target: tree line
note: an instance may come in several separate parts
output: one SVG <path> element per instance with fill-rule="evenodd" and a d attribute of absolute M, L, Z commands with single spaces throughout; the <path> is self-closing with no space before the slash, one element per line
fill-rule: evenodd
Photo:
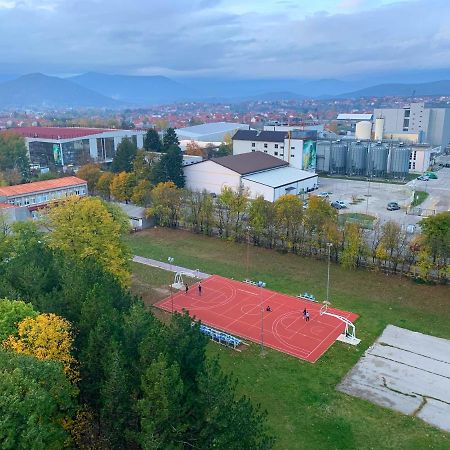
<path fill-rule="evenodd" d="M 206 357 L 207 339 L 187 315 L 175 314 L 167 322 L 161 322 L 130 291 L 130 254 L 121 239 L 128 232 L 127 219 L 116 206 L 92 197 L 72 197 L 57 205 L 51 205 L 44 220 L 38 226 L 31 222 L 14 223 L 10 231 L 0 233 L 0 403 L 0 447 L 7 449 L 79 448 L 84 449 L 270 449 L 274 441 L 266 430 L 266 414 L 244 397 L 237 396 L 235 381 L 221 371 L 218 360 Z"/>
<path fill-rule="evenodd" d="M 373 229 L 366 229 L 359 222 L 342 221 L 338 213 L 326 199 L 311 195 L 307 203 L 295 195 L 287 194 L 280 197 L 274 202 L 269 202 L 261 196 L 251 200 L 248 190 L 241 187 L 236 190 L 225 186 L 216 198 L 207 192 L 198 192 L 178 188 L 174 183 L 166 182 L 154 186 L 149 196 L 151 205 L 147 210 L 147 215 L 154 217 L 159 225 L 175 228 L 182 227 L 197 233 L 224 238 L 282 251 L 310 257 L 327 258 L 330 250 L 330 257 L 348 269 L 367 267 L 388 272 L 407 274 L 418 278 L 447 282 L 450 274 L 450 212 L 444 212 L 420 221 L 421 233 L 411 236 L 396 222 L 375 223 Z"/>

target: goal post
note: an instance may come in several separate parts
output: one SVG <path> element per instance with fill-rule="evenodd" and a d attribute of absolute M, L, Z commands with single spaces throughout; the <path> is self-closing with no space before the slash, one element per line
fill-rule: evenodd
<path fill-rule="evenodd" d="M 337 319 L 341 321 L 345 324 L 345 329 L 343 334 L 341 334 L 338 340 L 354 345 L 358 345 L 361 340 L 356 337 L 356 328 L 352 321 L 345 317 L 328 311 L 329 306 L 331 302 L 324 301 L 322 306 L 320 310 L 320 316 L 326 315 Z"/>
<path fill-rule="evenodd" d="M 176 272 L 174 276 L 174 281 L 172 285 L 173 288 L 176 289 L 180 290 L 184 289 L 185 285 L 185 282 L 183 278 L 184 276 L 192 278 L 193 278 L 197 277 L 193 274 L 189 272 Z"/>

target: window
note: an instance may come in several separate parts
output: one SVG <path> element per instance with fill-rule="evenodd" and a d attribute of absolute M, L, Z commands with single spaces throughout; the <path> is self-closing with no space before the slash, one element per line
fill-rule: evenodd
<path fill-rule="evenodd" d="M 295 150 L 295 147 L 291 147 L 291 150 Z"/>
<path fill-rule="evenodd" d="M 278 152 L 276 150 L 274 153 L 275 156 L 278 156 Z"/>
<path fill-rule="evenodd" d="M 405 109 L 404 116 L 405 118 L 409 118 L 410 116 L 410 111 L 408 108 L 406 111 Z"/>
<path fill-rule="evenodd" d="M 278 149 L 278 144 L 275 144 L 274 147 L 276 149 Z"/>
<path fill-rule="evenodd" d="M 291 154 L 291 158 L 294 158 L 296 156 L 293 154 Z"/>
<path fill-rule="evenodd" d="M 253 141 L 251 145 L 252 147 L 256 147 L 254 146 L 256 145 Z"/>
<path fill-rule="evenodd" d="M 412 163 L 410 161 L 409 163 L 409 169 L 413 168 L 412 167 Z"/>
<path fill-rule="evenodd" d="M 283 149 L 284 149 L 284 145 L 281 145 L 280 148 Z"/>
<path fill-rule="evenodd" d="M 413 153 L 413 160 L 416 160 L 416 156 L 417 152 L 415 150 Z"/>
<path fill-rule="evenodd" d="M 267 153 L 267 150 L 264 150 L 264 153 Z"/>
<path fill-rule="evenodd" d="M 416 164 L 414 161 L 412 164 L 412 169 L 414 170 L 416 168 Z"/>
<path fill-rule="evenodd" d="M 284 153 L 280 153 L 280 156 L 283 157 L 284 157 Z"/>
<path fill-rule="evenodd" d="M 404 119 L 403 127 L 406 128 L 410 127 L 409 126 L 409 119 Z"/>
<path fill-rule="evenodd" d="M 268 144 L 266 143 L 264 143 L 264 148 L 268 148 Z"/>

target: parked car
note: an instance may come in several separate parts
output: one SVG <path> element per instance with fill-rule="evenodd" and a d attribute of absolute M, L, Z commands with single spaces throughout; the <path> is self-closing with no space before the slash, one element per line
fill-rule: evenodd
<path fill-rule="evenodd" d="M 327 192 L 322 192 L 320 193 L 316 196 L 323 198 L 327 198 L 329 197 L 329 193 Z"/>
<path fill-rule="evenodd" d="M 421 175 L 423 176 L 419 176 L 417 179 L 417 180 L 422 181 L 429 181 L 429 177 L 427 176 Z"/>
<path fill-rule="evenodd" d="M 342 209 L 347 208 L 346 204 L 343 201 L 337 200 L 333 202 L 330 205 L 336 209 Z"/>
<path fill-rule="evenodd" d="M 400 205 L 396 202 L 389 202 L 387 205 L 387 210 L 392 211 L 401 209 Z"/>

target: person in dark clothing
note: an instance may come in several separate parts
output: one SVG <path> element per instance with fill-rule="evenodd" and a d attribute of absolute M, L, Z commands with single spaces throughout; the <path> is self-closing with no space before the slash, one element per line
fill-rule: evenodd
<path fill-rule="evenodd" d="M 272 310 L 270 306 L 267 306 L 266 309 L 267 312 L 271 312 Z"/>
<path fill-rule="evenodd" d="M 307 312 L 308 314 L 306 307 L 303 311 L 303 317 L 306 321 Z"/>
<path fill-rule="evenodd" d="M 201 281 L 198 285 L 198 292 L 201 297 L 202 291 L 202 286 Z"/>
<path fill-rule="evenodd" d="M 189 288 L 187 283 L 185 283 L 185 293 L 187 296 Z"/>
<path fill-rule="evenodd" d="M 310 315 L 308 311 L 307 310 L 305 318 L 307 323 L 308 321 L 309 323 L 310 317 Z"/>

